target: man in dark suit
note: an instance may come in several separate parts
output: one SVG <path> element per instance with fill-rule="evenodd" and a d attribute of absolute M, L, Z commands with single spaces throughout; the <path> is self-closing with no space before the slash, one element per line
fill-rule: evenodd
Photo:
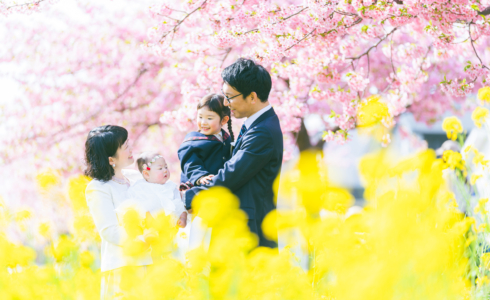
<path fill-rule="evenodd" d="M 222 90 L 225 97 L 224 104 L 230 107 L 232 115 L 236 118 L 247 118 L 235 143 L 232 157 L 212 179 L 210 184 L 193 188 L 185 192 L 184 199 L 187 208 L 191 210 L 193 197 L 201 190 L 214 186 L 223 186 L 229 188 L 240 200 L 240 208 L 248 214 L 248 225 L 250 230 L 259 236 L 259 246 L 275 247 L 276 243 L 267 239 L 263 236 L 261 225 L 263 220 L 268 213 L 275 208 L 274 201 L 273 183 L 279 173 L 283 156 L 283 137 L 278 117 L 269 103 L 268 99 L 272 84 L 270 74 L 261 66 L 248 59 L 240 59 L 223 70 L 222 75 L 224 82 Z"/>

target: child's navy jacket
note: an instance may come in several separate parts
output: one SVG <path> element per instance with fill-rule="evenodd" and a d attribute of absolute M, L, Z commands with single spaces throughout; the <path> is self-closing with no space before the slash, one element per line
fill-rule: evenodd
<path fill-rule="evenodd" d="M 181 183 L 185 183 L 190 182 L 193 186 L 200 177 L 212 174 L 216 175 L 218 172 L 231 157 L 231 138 L 229 134 L 222 129 L 221 132 L 224 140 L 222 143 L 215 135 L 205 135 L 199 132 L 191 132 L 187 134 L 178 151 L 178 155 L 181 165 L 182 172 L 181 177 Z"/>

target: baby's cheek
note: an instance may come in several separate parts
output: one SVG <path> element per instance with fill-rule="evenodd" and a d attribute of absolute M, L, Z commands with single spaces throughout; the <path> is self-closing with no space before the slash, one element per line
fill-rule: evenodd
<path fill-rule="evenodd" d="M 159 181 L 163 180 L 164 176 L 163 172 L 158 172 L 156 175 L 156 180 Z"/>

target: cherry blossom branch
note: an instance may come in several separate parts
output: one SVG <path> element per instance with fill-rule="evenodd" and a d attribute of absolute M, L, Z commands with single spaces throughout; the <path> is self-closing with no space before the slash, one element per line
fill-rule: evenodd
<path fill-rule="evenodd" d="M 171 32 L 175 33 L 178 29 L 181 24 L 190 16 L 200 9 L 206 4 L 207 0 L 205 0 L 201 5 L 189 13 L 181 20 L 170 30 L 164 33 L 160 39 L 159 42 L 160 42 Z"/>
<path fill-rule="evenodd" d="M 367 74 L 366 78 L 369 79 L 370 73 L 370 58 L 369 54 L 366 55 L 367 59 Z M 367 85 L 366 88 L 365 87 L 362 93 L 362 98 L 364 98 L 364 95 L 367 88 Z"/>
<path fill-rule="evenodd" d="M 101 106 L 97 111 L 89 115 L 89 116 L 78 122 L 73 123 L 66 126 L 54 133 L 50 134 L 50 135 L 54 137 L 64 132 L 68 131 L 77 126 L 85 123 L 89 121 L 97 116 L 104 111 L 104 110 L 107 106 L 106 104 L 105 106 Z M 131 88 L 135 86 L 144 73 L 148 71 L 147 69 L 143 69 L 138 72 L 138 74 L 131 84 L 129 85 L 119 94 L 112 100 L 111 99 L 111 103 L 115 102 L 125 95 Z M 33 135 L 35 136 L 29 138 L 25 138 L 24 141 L 31 140 L 41 137 L 43 137 L 40 135 Z"/>
<path fill-rule="evenodd" d="M 356 17 L 359 15 L 355 14 L 346 12 L 337 10 L 336 10 L 333 12 L 341 15 L 350 16 Z"/>
<path fill-rule="evenodd" d="M 44 0 L 37 0 L 39 1 L 28 3 L 26 3 L 18 4 L 6 7 L 6 10 L 16 7 L 23 6 L 38 5 L 40 3 L 46 1 Z"/>
<path fill-rule="evenodd" d="M 308 9 L 309 9 L 309 7 L 305 7 L 297 12 L 284 18 L 282 18 L 278 21 L 274 22 L 268 25 L 275 25 L 285 21 L 295 16 Z M 255 32 L 259 30 L 259 28 L 256 28 L 252 29 L 241 34 L 247 34 L 251 32 Z"/>
<path fill-rule="evenodd" d="M 132 137 L 132 141 L 135 145 L 137 142 L 141 137 L 147 130 L 150 127 L 156 125 L 162 126 L 164 124 L 161 124 L 158 120 L 157 122 L 153 122 L 148 124 L 134 124 L 137 125 L 143 126 L 143 127 L 137 135 L 133 138 Z"/>
<path fill-rule="evenodd" d="M 220 69 L 222 68 L 225 61 L 232 49 L 232 47 L 230 47 L 226 52 L 224 57 L 220 65 Z"/>
<path fill-rule="evenodd" d="M 285 52 L 289 50 L 297 45 L 307 38 L 311 35 L 316 31 L 316 28 L 315 28 L 307 34 L 301 39 L 291 46 L 286 49 Z"/>
<path fill-rule="evenodd" d="M 388 37 L 394 33 L 398 28 L 399 27 L 395 27 L 394 29 L 379 40 L 375 45 L 371 46 L 368 50 L 361 54 L 355 57 L 349 57 L 345 59 L 349 59 L 353 61 L 360 59 L 362 56 L 370 54 L 368 53 L 375 48 Z"/>
<path fill-rule="evenodd" d="M 482 16 L 486 16 L 490 14 L 490 6 L 488 7 L 483 10 L 478 12 L 478 14 Z"/>
<path fill-rule="evenodd" d="M 474 45 L 474 41 L 471 35 L 471 27 L 472 23 L 471 21 L 468 27 L 469 38 L 471 43 L 471 45 L 473 49 L 476 56 L 480 62 L 481 66 L 485 68 L 490 70 L 483 62 L 478 53 Z"/>
<path fill-rule="evenodd" d="M 368 69 L 367 73 L 367 77 L 369 80 L 370 72 L 370 58 L 369 54 L 366 55 L 367 59 L 367 65 Z"/>
<path fill-rule="evenodd" d="M 394 76 L 396 77 L 396 72 L 393 61 L 393 34 L 390 39 L 390 60 Z"/>
<path fill-rule="evenodd" d="M 363 21 L 363 20 L 364 19 L 359 17 L 354 23 L 347 27 L 345 28 L 350 28 L 358 24 Z"/>
<path fill-rule="evenodd" d="M 485 16 L 486 16 L 490 14 L 490 6 L 481 11 L 478 11 L 478 15 Z M 401 0 L 394 0 L 394 2 L 400 5 L 402 5 L 405 3 Z"/>
<path fill-rule="evenodd" d="M 424 62 L 425 62 L 431 50 L 432 46 L 432 43 L 428 48 L 428 49 L 425 55 L 422 60 L 421 64 L 420 65 L 419 74 L 423 71 L 422 67 Z M 417 76 L 418 78 L 418 75 Z"/>
<path fill-rule="evenodd" d="M 299 14 L 308 9 L 310 8 L 308 7 L 306 7 L 297 12 L 285 18 L 283 18 L 278 21 L 271 24 L 272 25 L 274 25 L 287 20 L 288 19 L 293 17 Z"/>

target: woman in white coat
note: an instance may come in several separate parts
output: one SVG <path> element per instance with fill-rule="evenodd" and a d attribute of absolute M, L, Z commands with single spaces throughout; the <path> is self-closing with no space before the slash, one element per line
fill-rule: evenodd
<path fill-rule="evenodd" d="M 86 200 L 96 227 L 101 237 L 101 270 L 102 274 L 101 287 L 101 299 L 117 299 L 124 296 L 124 275 L 129 273 L 143 276 L 146 270 L 144 266 L 153 264 L 149 250 L 136 257 L 130 257 L 123 254 L 123 246 L 128 240 L 128 236 L 116 214 L 115 209 L 126 199 L 125 195 L 130 183 L 129 179 L 125 177 L 122 169 L 134 163 L 131 147 L 128 142 L 128 132 L 123 127 L 108 125 L 95 128 L 88 135 L 85 146 L 85 156 L 87 167 L 85 174 L 93 179 L 86 188 Z M 149 247 L 143 239 L 134 242 L 140 242 L 144 248 Z M 126 272 L 130 268 L 131 272 Z"/>

